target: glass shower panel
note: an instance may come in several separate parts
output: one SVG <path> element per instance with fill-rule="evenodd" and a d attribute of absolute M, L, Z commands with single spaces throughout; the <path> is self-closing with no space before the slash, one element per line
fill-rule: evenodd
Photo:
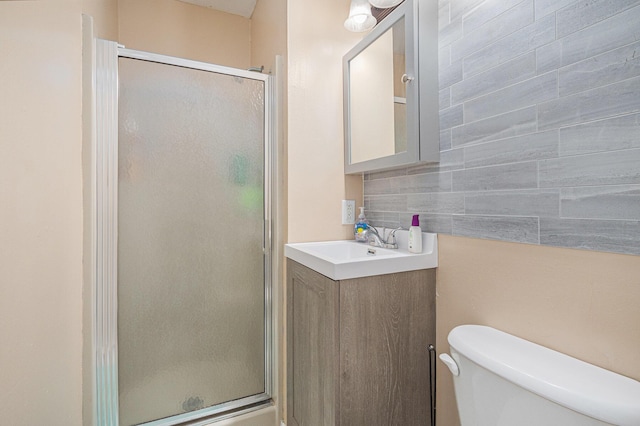
<path fill-rule="evenodd" d="M 120 425 L 132 425 L 204 408 L 265 392 L 265 267 L 263 250 L 264 238 L 264 82 L 211 72 L 127 58 L 119 58 L 118 310 L 118 348 Z"/>

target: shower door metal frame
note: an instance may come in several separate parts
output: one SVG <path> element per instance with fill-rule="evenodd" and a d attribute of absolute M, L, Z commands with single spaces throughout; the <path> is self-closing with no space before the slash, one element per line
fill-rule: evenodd
<path fill-rule="evenodd" d="M 93 372 L 93 424 L 101 426 L 119 426 L 118 395 L 117 291 L 118 143 L 118 59 L 122 57 L 193 69 L 260 81 L 264 82 L 264 225 L 263 229 L 265 329 L 264 333 L 265 363 L 264 392 L 202 409 L 144 423 L 147 426 L 166 426 L 177 425 L 187 422 L 192 426 L 203 425 L 262 408 L 270 404 L 274 390 L 275 352 L 272 310 L 273 295 L 272 282 L 272 197 L 274 150 L 272 144 L 274 139 L 273 130 L 275 88 L 271 76 L 263 74 L 179 58 L 128 49 L 114 42 L 96 39 L 94 47 L 95 55 L 93 82 L 95 93 L 95 130 L 91 161 L 94 172 L 91 180 L 95 213 L 92 219 L 92 233 L 95 244 L 92 252 L 93 262 L 96 266 L 92 276 L 94 301 L 93 318 Z"/>

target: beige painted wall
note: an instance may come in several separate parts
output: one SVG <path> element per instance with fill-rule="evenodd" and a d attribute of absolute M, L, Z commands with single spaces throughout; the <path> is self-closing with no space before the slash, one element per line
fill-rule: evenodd
<path fill-rule="evenodd" d="M 119 42 L 129 48 L 185 58 L 244 69 L 250 68 L 251 44 L 251 21 L 246 18 L 174 0 L 118 0 Z"/>
<path fill-rule="evenodd" d="M 437 353 L 448 352 L 447 334 L 456 326 L 463 324 L 479 324 L 493 327 L 635 379 L 640 379 L 640 256 L 634 256 L 465 238 L 439 235 L 439 267 L 437 273 Z M 438 425 L 453 426 L 459 424 L 455 402 L 451 375 L 446 367 L 438 360 Z"/>
<path fill-rule="evenodd" d="M 287 0 L 258 0 L 253 14 L 250 21 L 251 23 L 250 33 L 251 43 L 251 66 L 259 66 L 264 65 L 266 73 L 274 70 L 274 59 L 276 55 L 286 56 L 287 43 L 287 30 L 286 26 L 287 12 Z"/>
<path fill-rule="evenodd" d="M 118 0 L 82 0 L 84 14 L 92 17 L 93 23 L 94 37 L 102 39 L 116 41 L 118 40 Z"/>
<path fill-rule="evenodd" d="M 362 176 L 344 176 L 344 144 L 342 110 L 342 56 L 362 38 L 361 34 L 351 33 L 344 29 L 343 23 L 348 15 L 349 2 L 342 0 L 289 0 L 288 9 L 288 176 L 288 242 L 329 240 L 353 238 L 353 225 L 341 225 L 341 199 L 356 199 L 358 207 L 362 205 Z"/>
<path fill-rule="evenodd" d="M 0 3 L 0 69 L 0 118 L 0 201 L 0 387 L 2 391 L 0 410 L 2 421 L 17 425 L 80 425 L 82 412 L 81 387 L 82 315 L 82 182 L 81 157 L 81 19 L 82 3 L 78 1 L 5 1 Z"/>

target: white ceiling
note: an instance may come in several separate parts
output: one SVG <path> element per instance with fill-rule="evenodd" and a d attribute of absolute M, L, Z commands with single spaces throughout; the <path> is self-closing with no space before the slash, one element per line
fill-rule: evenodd
<path fill-rule="evenodd" d="M 224 12 L 242 16 L 246 18 L 250 18 L 255 8 L 257 0 L 179 0 L 181 1 L 218 10 Z"/>

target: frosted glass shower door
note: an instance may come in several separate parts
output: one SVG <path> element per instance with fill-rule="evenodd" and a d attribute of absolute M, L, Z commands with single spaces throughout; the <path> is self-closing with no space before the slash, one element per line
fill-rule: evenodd
<path fill-rule="evenodd" d="M 190 412 L 233 406 L 230 402 L 265 394 L 265 338 L 266 322 L 265 273 L 265 81 L 178 66 L 121 57 L 119 61 L 118 213 L 118 377 L 120 425 L 133 425 Z"/>

